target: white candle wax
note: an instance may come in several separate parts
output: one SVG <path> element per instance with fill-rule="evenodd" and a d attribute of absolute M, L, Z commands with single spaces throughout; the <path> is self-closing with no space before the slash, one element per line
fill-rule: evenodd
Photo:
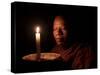
<path fill-rule="evenodd" d="M 37 50 L 40 50 L 40 28 L 38 26 L 36 29 L 36 46 Z"/>
<path fill-rule="evenodd" d="M 39 61 L 40 57 L 40 28 L 38 26 L 36 29 L 36 35 L 35 33 L 36 37 L 36 44 L 37 54 L 37 58 Z"/>

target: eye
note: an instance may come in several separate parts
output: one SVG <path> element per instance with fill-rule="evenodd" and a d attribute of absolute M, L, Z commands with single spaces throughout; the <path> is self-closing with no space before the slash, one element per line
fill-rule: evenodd
<path fill-rule="evenodd" d="M 54 31 L 58 29 L 56 27 L 52 29 L 54 30 Z"/>

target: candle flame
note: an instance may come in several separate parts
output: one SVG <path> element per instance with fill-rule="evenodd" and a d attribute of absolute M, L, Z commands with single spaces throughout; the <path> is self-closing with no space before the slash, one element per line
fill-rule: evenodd
<path fill-rule="evenodd" d="M 38 26 L 36 29 L 37 34 L 38 33 L 40 32 L 40 28 Z"/>

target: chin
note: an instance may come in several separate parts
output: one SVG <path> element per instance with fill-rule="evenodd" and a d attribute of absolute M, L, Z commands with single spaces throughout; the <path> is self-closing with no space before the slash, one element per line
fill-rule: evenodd
<path fill-rule="evenodd" d="M 63 43 L 61 42 L 57 42 L 57 45 L 63 45 Z"/>

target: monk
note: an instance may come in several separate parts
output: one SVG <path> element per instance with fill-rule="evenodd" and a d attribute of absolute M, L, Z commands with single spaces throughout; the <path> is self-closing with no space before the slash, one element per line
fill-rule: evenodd
<path fill-rule="evenodd" d="M 70 69 L 84 69 L 93 68 L 95 67 L 94 64 L 96 57 L 95 59 L 95 55 L 92 51 L 91 47 L 88 45 L 84 45 L 79 43 L 75 43 L 70 46 L 71 47 L 67 46 L 68 31 L 69 26 L 67 22 L 65 20 L 63 16 L 57 16 L 54 18 L 53 27 L 53 34 L 56 44 L 56 46 L 50 51 L 52 52 L 60 54 L 60 57 L 62 61 L 66 63 L 66 65 L 68 64 L 68 66 Z M 67 66 L 64 66 L 66 67 L 67 67 Z"/>

